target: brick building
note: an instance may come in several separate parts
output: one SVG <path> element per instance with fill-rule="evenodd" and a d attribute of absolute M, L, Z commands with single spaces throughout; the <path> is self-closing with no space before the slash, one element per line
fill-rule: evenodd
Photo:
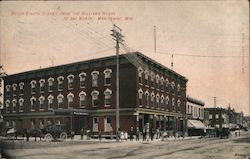
<path fill-rule="evenodd" d="M 216 127 L 221 129 L 221 128 L 225 127 L 229 127 L 229 117 L 228 110 L 223 108 L 217 107 L 215 108 L 205 108 L 205 110 L 209 111 L 209 125 L 212 127 Z"/>
<path fill-rule="evenodd" d="M 3 114 L 6 125 L 16 127 L 17 129 L 40 128 L 46 127 L 49 124 L 60 123 L 66 125 L 68 131 L 72 130 L 78 133 L 82 127 L 85 130 L 90 130 L 94 133 L 100 131 L 108 133 L 116 128 L 116 56 L 107 57 L 47 68 L 21 73 L 10 75 L 4 78 L 5 83 L 4 104 Z M 135 56 L 144 62 L 147 68 L 135 66 L 125 55 L 119 55 L 120 63 L 120 88 L 120 126 L 121 130 L 129 131 L 130 127 L 139 127 L 141 131 L 147 122 L 154 129 L 158 128 L 176 131 L 185 131 L 186 127 L 186 87 L 187 79 L 179 74 L 171 70 L 138 52 L 125 54 Z"/>

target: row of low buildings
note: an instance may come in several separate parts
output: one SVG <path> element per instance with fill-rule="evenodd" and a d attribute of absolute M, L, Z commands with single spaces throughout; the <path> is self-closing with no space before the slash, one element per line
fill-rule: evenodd
<path fill-rule="evenodd" d="M 102 58 L 47 68 L 21 73 L 11 75 L 4 77 L 4 98 L 3 102 L 4 106 L 2 110 L 5 125 L 14 127 L 20 130 L 34 128 L 43 128 L 51 124 L 65 124 L 67 131 L 72 131 L 79 133 L 81 129 L 88 130 L 96 134 L 100 131 L 104 134 L 110 134 L 110 132 L 116 130 L 116 56 L 110 57 Z M 120 65 L 119 82 L 119 112 L 120 129 L 126 131 L 133 127 L 137 127 L 142 131 L 145 125 L 149 125 L 151 129 L 157 129 L 194 134 L 196 134 L 208 126 L 217 126 L 217 121 L 230 122 L 231 117 L 225 119 L 223 113 L 217 115 L 219 108 L 204 109 L 205 102 L 186 96 L 186 90 L 187 78 L 149 58 L 138 52 L 119 56 Z M 132 55 L 144 63 L 140 66 L 136 65 L 127 58 L 128 55 Z M 241 125 L 241 119 L 237 119 L 236 123 Z"/>

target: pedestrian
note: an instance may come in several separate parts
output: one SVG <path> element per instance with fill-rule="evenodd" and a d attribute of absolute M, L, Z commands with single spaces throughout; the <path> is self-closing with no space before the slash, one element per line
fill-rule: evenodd
<path fill-rule="evenodd" d="M 140 133 L 140 131 L 138 127 L 137 126 L 136 133 L 136 141 L 139 141 Z"/>
<path fill-rule="evenodd" d="M 98 136 L 100 142 L 102 139 L 102 132 L 100 130 Z"/>
<path fill-rule="evenodd" d="M 84 132 L 83 127 L 80 132 L 81 138 L 81 140 L 83 140 L 83 136 Z"/>
<path fill-rule="evenodd" d="M 146 130 L 147 129 L 143 128 L 142 133 L 143 137 L 143 141 L 147 140 L 146 139 Z"/>
<path fill-rule="evenodd" d="M 146 129 L 146 140 L 149 141 L 150 136 L 150 132 L 148 126 Z"/>
<path fill-rule="evenodd" d="M 151 141 L 153 141 L 154 136 L 154 132 L 152 127 L 150 131 L 150 133 Z"/>
<path fill-rule="evenodd" d="M 131 141 L 133 141 L 133 137 L 134 133 L 133 127 L 131 127 L 129 133 L 130 142 Z"/>
<path fill-rule="evenodd" d="M 159 139 L 160 132 L 158 127 L 156 130 L 156 139 Z"/>

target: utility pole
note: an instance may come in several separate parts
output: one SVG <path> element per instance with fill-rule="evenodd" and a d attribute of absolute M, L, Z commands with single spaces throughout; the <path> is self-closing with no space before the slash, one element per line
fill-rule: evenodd
<path fill-rule="evenodd" d="M 4 99 L 3 94 L 3 90 L 5 89 L 1 89 L 4 87 L 3 81 L 3 77 L 7 75 L 5 71 L 4 73 L 3 65 L 0 65 L 0 125 L 2 128 L 1 124 L 3 121 L 2 112 L 4 100 L 3 97 Z"/>
<path fill-rule="evenodd" d="M 154 53 L 156 53 L 156 26 L 154 24 Z"/>
<path fill-rule="evenodd" d="M 216 100 L 217 100 L 215 96 L 214 98 L 214 108 L 216 108 Z"/>
<path fill-rule="evenodd" d="M 173 62 L 173 53 L 171 56 L 171 69 L 173 70 L 174 63 Z"/>
<path fill-rule="evenodd" d="M 116 48 L 115 46 L 116 50 L 116 131 L 117 137 L 116 135 L 116 140 L 119 141 L 118 137 L 118 133 L 120 128 L 120 122 L 119 105 L 119 47 L 120 49 L 119 45 L 122 44 L 123 40 L 122 38 L 124 37 L 121 33 L 122 29 L 117 26 L 114 23 L 111 36 L 113 36 L 113 38 L 116 42 Z"/>

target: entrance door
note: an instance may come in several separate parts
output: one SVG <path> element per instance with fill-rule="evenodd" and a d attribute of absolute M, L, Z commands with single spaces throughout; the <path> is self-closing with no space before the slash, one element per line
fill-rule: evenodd
<path fill-rule="evenodd" d="M 80 115 L 74 115 L 73 119 L 74 117 L 73 122 L 73 129 L 76 134 L 79 134 L 82 128 L 84 129 L 84 116 Z"/>

